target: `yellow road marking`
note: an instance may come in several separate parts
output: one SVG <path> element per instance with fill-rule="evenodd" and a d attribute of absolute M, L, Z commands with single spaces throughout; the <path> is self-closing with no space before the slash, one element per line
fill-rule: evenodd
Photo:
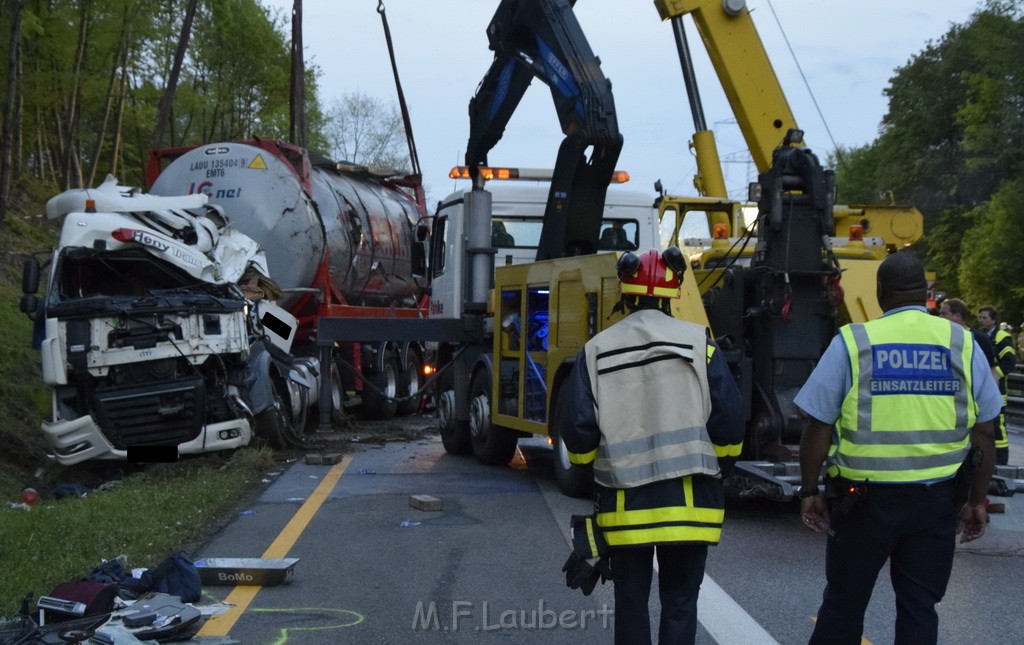
<path fill-rule="evenodd" d="M 340 478 L 351 461 L 352 456 L 345 456 L 341 462 L 333 466 L 311 495 L 303 504 L 263 554 L 262 558 L 284 558 L 321 506 Z M 225 603 L 232 605 L 227 612 L 212 617 L 197 634 L 201 636 L 227 636 L 231 629 L 251 602 L 262 586 L 236 586 L 225 599 Z"/>

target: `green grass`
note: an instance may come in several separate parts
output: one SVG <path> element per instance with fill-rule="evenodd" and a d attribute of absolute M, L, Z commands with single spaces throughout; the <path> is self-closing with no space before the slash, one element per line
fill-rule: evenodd
<path fill-rule="evenodd" d="M 59 583 L 84 577 L 103 560 L 125 554 L 131 567 L 153 567 L 176 550 L 192 551 L 206 537 L 211 529 L 229 520 L 260 486 L 261 477 L 274 465 L 270 450 L 245 449 L 235 453 L 229 461 L 209 458 L 152 466 L 145 471 L 128 477 L 110 489 L 89 493 L 86 497 L 42 502 L 27 511 L 0 508 L 0 616 L 13 615 L 27 592 L 43 596 Z"/>

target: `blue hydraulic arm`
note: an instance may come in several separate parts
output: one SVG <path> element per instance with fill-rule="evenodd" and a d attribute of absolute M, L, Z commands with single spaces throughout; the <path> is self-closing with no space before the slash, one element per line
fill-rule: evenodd
<path fill-rule="evenodd" d="M 489 43 L 496 56 L 469 105 L 470 133 L 465 159 L 476 188 L 481 186 L 480 167 L 487 165 L 487 154 L 501 138 L 508 122 L 534 77 L 541 79 L 550 88 L 565 139 L 561 143 L 554 168 L 537 255 L 538 260 L 594 253 L 598 241 L 606 192 L 622 146 L 622 138 L 618 130 L 610 81 L 601 73 L 599 60 L 593 53 L 572 10 L 575 0 L 502 0 L 488 28 Z"/>

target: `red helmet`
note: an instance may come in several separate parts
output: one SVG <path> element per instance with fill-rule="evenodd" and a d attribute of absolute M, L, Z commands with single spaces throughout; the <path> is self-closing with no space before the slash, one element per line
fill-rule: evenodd
<path fill-rule="evenodd" d="M 660 253 L 654 248 L 638 256 L 630 252 L 624 253 L 617 262 L 621 291 L 624 295 L 651 296 L 661 298 L 674 298 L 678 296 L 685 268 L 685 262 L 678 247 L 673 246 Z"/>

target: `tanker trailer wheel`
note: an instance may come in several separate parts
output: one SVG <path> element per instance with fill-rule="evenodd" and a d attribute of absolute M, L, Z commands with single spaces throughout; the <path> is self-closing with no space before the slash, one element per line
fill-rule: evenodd
<path fill-rule="evenodd" d="M 345 398 L 344 385 L 341 378 L 341 372 L 338 363 L 332 358 L 330 369 L 330 383 L 331 425 L 336 428 L 343 427 L 347 420 L 344 410 L 344 402 Z M 314 403 L 311 407 L 306 426 L 307 432 L 314 431 L 318 428 L 320 422 L 319 409 L 319 392 L 313 392 L 312 396 L 316 397 Z"/>
<path fill-rule="evenodd" d="M 446 453 L 456 455 L 465 455 L 472 454 L 473 450 L 468 423 L 464 421 L 460 422 L 455 420 L 455 394 L 453 386 L 454 378 L 450 368 L 436 384 L 436 413 L 440 437 Z"/>
<path fill-rule="evenodd" d="M 474 454 L 481 463 L 489 465 L 506 465 L 513 457 L 517 444 L 517 437 L 511 430 L 492 424 L 490 419 L 492 382 L 490 371 L 478 369 L 472 379 L 470 390 L 470 417 L 469 428 Z"/>
<path fill-rule="evenodd" d="M 273 404 L 255 416 L 253 422 L 255 435 L 275 449 L 300 448 L 303 444 L 301 430 L 297 428 L 291 415 L 291 405 L 286 398 L 288 390 L 276 378 L 272 380 Z"/>
<path fill-rule="evenodd" d="M 589 497 L 593 492 L 593 464 L 580 465 L 571 463 L 569 459 L 569 452 L 561 436 L 561 430 L 564 423 L 563 419 L 571 404 L 567 399 L 567 388 L 561 386 L 556 396 L 552 417 L 549 421 L 549 425 L 553 447 L 553 460 L 555 476 L 560 489 L 566 496 L 578 498 Z"/>
<path fill-rule="evenodd" d="M 381 392 L 368 388 L 364 389 L 362 398 L 364 415 L 372 419 L 389 419 L 395 416 L 397 405 L 394 399 L 401 395 L 399 386 L 401 369 L 398 355 L 392 349 L 388 349 L 385 354 L 382 371 L 369 373 L 365 378 Z"/>
<path fill-rule="evenodd" d="M 405 366 L 401 374 L 401 397 L 411 396 L 417 393 L 422 385 L 421 378 L 422 364 L 417 353 L 410 348 L 406 353 Z M 417 411 L 419 407 L 420 397 L 416 397 L 402 402 L 398 404 L 396 414 L 401 415 L 406 415 Z"/>

